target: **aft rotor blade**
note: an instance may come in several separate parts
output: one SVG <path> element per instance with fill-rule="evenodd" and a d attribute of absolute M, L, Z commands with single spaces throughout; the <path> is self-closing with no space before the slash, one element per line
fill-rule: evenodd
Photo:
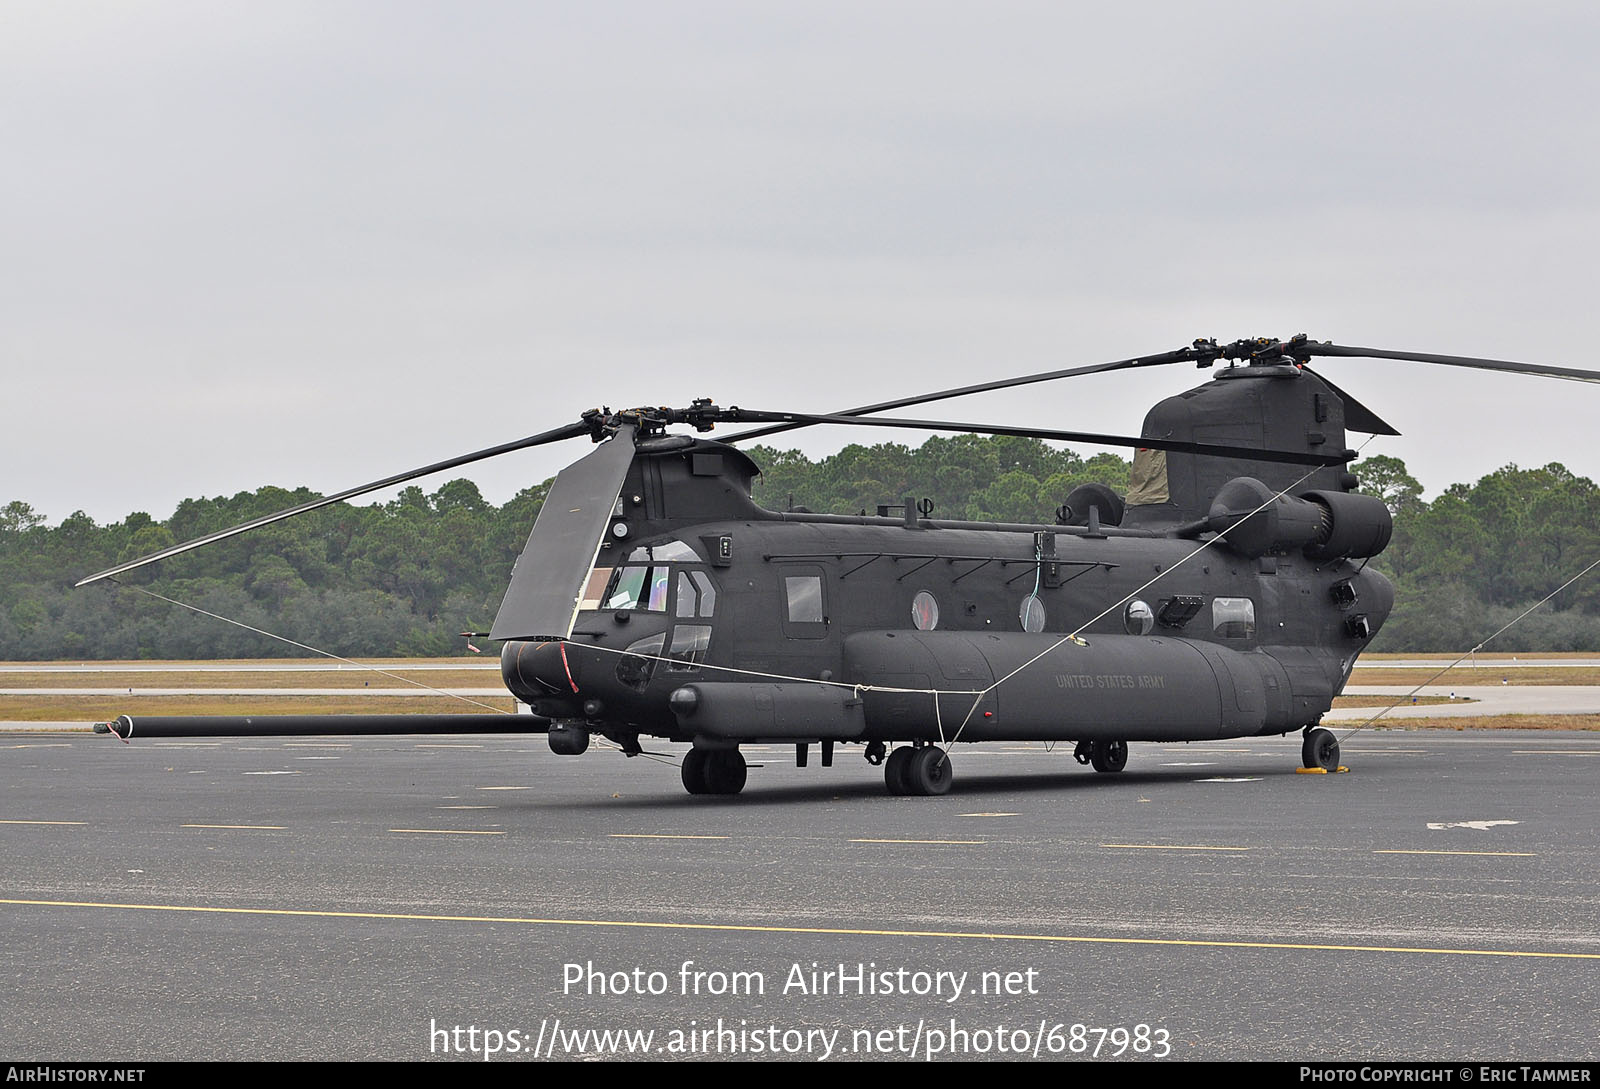
<path fill-rule="evenodd" d="M 1093 445 L 1152 449 L 1215 457 L 1321 466 L 1340 466 L 1356 455 L 1343 450 L 1335 455 L 1141 437 L 947 421 L 910 420 L 885 417 L 762 412 L 758 410 L 737 409 L 741 416 L 748 419 L 770 418 L 788 422 L 792 426 L 831 424 L 1002 435 L 1083 443 Z"/>
<path fill-rule="evenodd" d="M 1312 371 L 1309 366 L 1302 366 L 1303 371 L 1312 374 L 1342 401 L 1344 412 L 1344 425 L 1346 430 L 1375 435 L 1398 436 L 1400 432 L 1346 392 L 1321 373 Z"/>
<path fill-rule="evenodd" d="M 1158 354 L 1003 379 L 882 402 L 839 411 L 832 416 L 852 417 L 924 404 L 968 395 L 1086 375 L 1205 359 L 1205 353 L 1191 347 Z M 813 420 L 764 427 L 724 437 L 719 441 L 730 443 L 767 436 L 811 425 Z"/>
<path fill-rule="evenodd" d="M 1482 358 L 1398 351 L 1309 342 L 1297 350 L 1313 356 L 1385 359 L 1416 362 L 1550 377 L 1568 380 L 1600 383 L 1600 371 Z"/>
<path fill-rule="evenodd" d="M 587 423 L 574 423 L 543 433 L 432 464 L 343 491 L 234 526 L 116 566 L 89 576 L 76 583 L 79 587 L 107 578 L 317 509 L 388 487 L 506 453 L 589 434 L 591 429 Z"/>

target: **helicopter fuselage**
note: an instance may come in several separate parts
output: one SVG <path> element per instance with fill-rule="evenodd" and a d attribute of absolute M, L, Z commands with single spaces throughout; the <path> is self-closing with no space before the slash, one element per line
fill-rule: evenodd
<path fill-rule="evenodd" d="M 713 749 L 748 742 L 942 743 L 1003 740 L 1182 741 L 1289 732 L 1314 724 L 1327 709 L 1393 602 L 1388 580 L 1349 557 L 1310 559 L 1289 544 L 1254 557 L 1190 536 L 1105 526 L 968 523 L 909 517 L 836 516 L 762 510 L 748 496 L 754 465 L 730 447 L 704 440 L 641 442 L 566 640 L 506 642 L 501 663 L 509 691 L 555 722 L 552 739 L 590 730 L 634 749 L 643 734 Z"/>

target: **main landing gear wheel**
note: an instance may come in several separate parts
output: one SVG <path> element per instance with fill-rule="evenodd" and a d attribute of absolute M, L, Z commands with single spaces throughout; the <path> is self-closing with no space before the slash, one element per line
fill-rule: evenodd
<path fill-rule="evenodd" d="M 911 754 L 905 765 L 905 775 L 906 793 L 925 796 L 935 796 L 947 793 L 953 781 L 953 769 L 949 756 L 941 749 L 935 746 L 928 746 L 910 750 Z"/>
<path fill-rule="evenodd" d="M 707 751 L 692 748 L 685 754 L 680 769 L 682 782 L 686 790 L 691 794 L 708 794 L 706 779 Z"/>
<path fill-rule="evenodd" d="M 1337 738 L 1329 729 L 1317 728 L 1306 733 L 1302 749 L 1302 765 L 1309 769 L 1320 769 L 1328 773 L 1336 772 L 1340 765 L 1340 748 Z"/>
<path fill-rule="evenodd" d="M 747 764 L 741 753 L 736 749 L 710 751 L 706 772 L 707 793 L 723 795 L 735 795 L 741 792 L 747 781 Z"/>
<path fill-rule="evenodd" d="M 1090 761 L 1096 772 L 1109 773 L 1120 772 L 1126 765 L 1128 753 L 1127 742 L 1119 740 L 1111 741 L 1095 741 L 1090 744 Z"/>
<path fill-rule="evenodd" d="M 738 749 L 716 750 L 691 749 L 685 756 L 681 768 L 681 777 L 685 789 L 692 794 L 735 795 L 741 792 L 747 781 L 747 764 Z"/>
<path fill-rule="evenodd" d="M 903 747 L 892 750 L 884 764 L 885 783 L 890 794 L 899 796 L 913 793 L 908 776 L 909 765 L 916 752 L 912 747 Z"/>

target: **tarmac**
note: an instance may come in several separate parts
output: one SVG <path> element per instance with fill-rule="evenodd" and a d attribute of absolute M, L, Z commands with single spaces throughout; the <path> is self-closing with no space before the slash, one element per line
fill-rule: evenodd
<path fill-rule="evenodd" d="M 539 737 L 145 740 L 39 733 L 0 738 L 0 975 L 6 987 L 0 1050 L 8 1059 L 134 1062 L 167 1059 L 989 1059 L 1594 1060 L 1600 994 L 1599 737 L 1592 733 L 1367 730 L 1344 740 L 1345 775 L 1299 774 L 1299 737 L 1132 747 L 1127 771 L 1106 776 L 1076 765 L 1068 745 L 956 746 L 954 790 L 940 798 L 892 797 L 855 746 L 842 747 L 835 767 L 797 769 L 784 747 L 751 747 L 750 784 L 738 798 L 690 797 L 680 789 L 675 748 L 630 760 L 609 749 L 558 758 Z"/>

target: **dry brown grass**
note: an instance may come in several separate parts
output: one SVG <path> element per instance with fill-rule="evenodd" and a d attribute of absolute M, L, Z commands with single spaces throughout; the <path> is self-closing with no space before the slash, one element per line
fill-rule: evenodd
<path fill-rule="evenodd" d="M 1478 717 L 1379 719 L 1377 725 L 1388 730 L 1404 729 L 1409 730 L 1431 729 L 1455 731 L 1486 730 L 1600 731 L 1600 715 L 1501 715 Z M 1330 723 L 1329 727 L 1337 731 L 1354 724 Z"/>
<path fill-rule="evenodd" d="M 1335 699 L 1333 706 L 1337 708 L 1354 708 L 1387 706 L 1396 703 L 1395 696 L 1340 696 Z M 1427 696 L 1414 698 L 1409 697 L 1403 702 L 1403 706 L 1420 705 L 1449 704 L 1457 705 L 1478 702 L 1478 701 L 1458 698 L 1453 700 L 1446 696 Z"/>
<path fill-rule="evenodd" d="M 1589 651 L 1553 652 L 1479 652 L 1476 656 L 1477 661 L 1523 659 L 1579 659 L 1600 657 L 1600 652 Z M 1459 658 L 1459 653 L 1415 653 L 1395 652 L 1391 653 L 1362 653 L 1362 660 L 1436 660 L 1442 665 Z"/>
<path fill-rule="evenodd" d="M 1356 685 L 1381 685 L 1393 687 L 1411 687 L 1424 684 L 1465 686 L 1482 685 L 1500 685 L 1503 681 L 1509 686 L 1577 685 L 1582 686 L 1600 685 L 1600 668 L 1574 667 L 1526 667 L 1506 668 L 1461 666 L 1434 677 L 1438 670 L 1387 669 L 1363 669 L 1358 665 L 1348 683 Z"/>

